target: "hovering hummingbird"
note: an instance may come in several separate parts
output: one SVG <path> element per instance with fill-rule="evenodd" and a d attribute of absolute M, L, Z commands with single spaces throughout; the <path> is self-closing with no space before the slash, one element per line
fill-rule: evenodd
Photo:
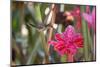
<path fill-rule="evenodd" d="M 50 9 L 47 15 L 46 14 L 46 19 L 45 17 L 44 22 L 41 22 L 37 24 L 29 23 L 27 23 L 27 25 L 35 28 L 40 31 L 42 31 L 46 30 L 50 28 L 54 28 L 52 29 L 56 30 L 58 24 L 64 24 L 62 25 L 66 27 L 68 25 L 73 25 L 73 16 L 71 16 L 70 12 L 64 11 L 66 12 L 63 11 L 62 13 L 59 9 L 59 5 L 54 5 L 54 4 L 50 6 L 49 9 Z M 51 21 L 53 17 L 53 13 L 55 15 L 55 19 L 53 20 L 55 20 L 53 24 L 52 25 Z"/>
<path fill-rule="evenodd" d="M 43 22 L 37 22 L 37 24 L 30 23 L 26 23 L 27 25 L 35 28 L 40 31 L 43 31 L 48 29 L 51 28 L 55 29 L 53 24 L 51 24 L 52 20 L 51 22 L 53 15 L 53 10 L 52 10 L 54 7 L 54 5 L 52 5 L 48 8 L 50 9 Z M 29 17 L 28 16 L 28 18 L 29 18 Z M 29 20 L 29 22 L 30 22 L 30 21 Z M 35 20 L 35 22 L 36 22 L 36 21 Z"/>

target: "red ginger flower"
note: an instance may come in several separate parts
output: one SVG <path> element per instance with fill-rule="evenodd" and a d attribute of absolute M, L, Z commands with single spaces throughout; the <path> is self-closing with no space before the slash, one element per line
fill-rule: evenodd
<path fill-rule="evenodd" d="M 83 46 L 83 38 L 81 34 L 80 33 L 76 33 L 73 26 L 69 25 L 66 29 L 62 34 L 58 33 L 55 34 L 55 41 L 51 40 L 53 41 L 49 41 L 49 45 L 50 44 L 54 47 L 55 51 L 57 51 L 60 55 L 69 54 L 73 55 L 76 54 L 78 48 L 82 48 Z"/>

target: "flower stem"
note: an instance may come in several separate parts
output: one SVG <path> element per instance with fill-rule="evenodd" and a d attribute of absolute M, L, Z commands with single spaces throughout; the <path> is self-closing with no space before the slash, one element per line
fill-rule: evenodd
<path fill-rule="evenodd" d="M 67 54 L 67 61 L 70 62 L 74 62 L 73 55 L 71 54 Z"/>
<path fill-rule="evenodd" d="M 84 49 L 83 47 L 84 51 L 84 57 L 85 61 L 90 61 L 89 54 L 89 46 L 88 33 L 88 26 L 84 19 L 82 19 L 82 29 L 84 40 Z M 81 6 L 81 11 L 84 12 L 86 8 L 83 6 Z"/>
<path fill-rule="evenodd" d="M 40 4 L 36 3 L 34 3 L 34 13 L 35 11 L 34 16 L 35 20 L 39 23 L 36 24 L 41 23 L 42 23 L 42 18 L 40 8 Z"/>
<path fill-rule="evenodd" d="M 56 11 L 52 10 L 52 14 L 51 22 L 50 23 L 52 27 L 55 22 L 56 14 L 55 16 L 55 12 Z M 49 28 L 48 32 L 49 30 L 48 35 L 48 37 L 47 42 L 51 40 L 53 32 L 53 28 Z M 50 46 L 49 44 L 48 47 L 48 51 L 50 47 Z M 52 4 L 52 6 L 54 5 L 55 6 L 55 4 Z M 55 7 L 52 8 L 53 9 Z"/>

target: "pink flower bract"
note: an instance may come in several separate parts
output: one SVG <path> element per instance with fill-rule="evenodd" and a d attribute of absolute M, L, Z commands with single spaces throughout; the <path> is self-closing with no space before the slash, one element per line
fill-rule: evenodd
<path fill-rule="evenodd" d="M 82 23 L 81 18 L 81 11 L 80 6 L 76 6 L 71 12 L 71 13 L 74 17 L 76 21 L 76 27 L 79 31 L 80 30 L 82 26 L 81 21 Z"/>
<path fill-rule="evenodd" d="M 95 32 L 95 28 L 96 22 L 95 23 L 96 19 L 96 14 L 95 16 L 96 11 L 95 7 L 94 7 L 91 13 L 87 14 L 89 13 L 83 13 L 82 15 L 83 17 L 87 22 L 90 26 L 91 27 L 94 29 Z"/>
<path fill-rule="evenodd" d="M 61 55 L 67 54 L 71 54 L 74 55 L 77 51 L 78 48 L 82 48 L 83 46 L 83 38 L 81 34 L 80 33 L 76 33 L 73 26 L 69 25 L 62 34 L 58 33 L 55 34 L 55 40 L 49 41 L 49 45 L 50 43 L 54 48 L 55 52 L 56 51 Z"/>

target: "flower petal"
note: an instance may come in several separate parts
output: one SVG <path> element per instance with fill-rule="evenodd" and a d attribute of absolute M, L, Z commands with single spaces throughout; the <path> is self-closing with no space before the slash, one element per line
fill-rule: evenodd
<path fill-rule="evenodd" d="M 82 15 L 85 20 L 90 24 L 94 23 L 93 22 L 92 15 L 91 14 L 83 13 Z"/>
<path fill-rule="evenodd" d="M 55 34 L 55 39 L 58 41 L 63 41 L 62 35 L 58 33 Z"/>
<path fill-rule="evenodd" d="M 95 17 L 96 13 L 95 15 L 96 11 L 95 6 L 92 11 L 92 16 L 94 19 L 95 21 L 96 15 Z"/>
<path fill-rule="evenodd" d="M 93 21 L 93 27 L 95 31 L 96 21 L 96 8 L 94 7 L 92 11 L 92 15 Z"/>
<path fill-rule="evenodd" d="M 76 45 L 71 45 L 71 44 L 67 46 L 67 54 L 72 54 L 72 55 L 76 54 L 77 50 L 78 49 L 74 46 Z"/>
<path fill-rule="evenodd" d="M 82 35 L 78 33 L 78 35 L 77 33 L 74 37 L 74 40 L 73 40 L 76 47 L 81 48 L 83 47 L 83 39 Z"/>

